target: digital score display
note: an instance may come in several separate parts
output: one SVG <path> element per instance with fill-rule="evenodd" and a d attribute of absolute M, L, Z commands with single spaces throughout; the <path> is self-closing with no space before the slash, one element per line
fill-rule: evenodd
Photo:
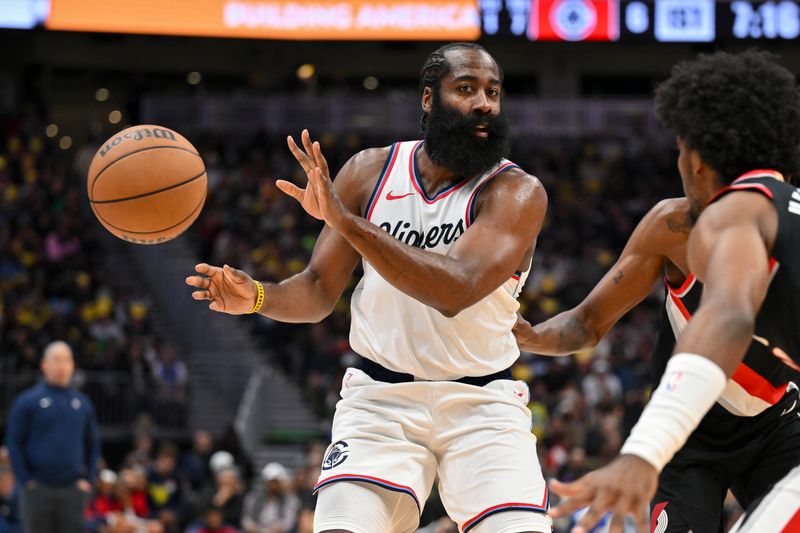
<path fill-rule="evenodd" d="M 711 0 L 658 0 L 653 1 L 631 0 L 622 0 L 620 8 L 621 22 L 621 39 L 626 40 L 638 38 L 663 42 L 703 42 L 749 40 L 792 40 L 800 37 L 800 6 L 797 0 L 777 0 L 759 1 L 735 0 L 728 2 L 715 2 Z"/>
<path fill-rule="evenodd" d="M 579 41 L 599 40 L 614 41 L 646 41 L 696 43 L 725 42 L 743 40 L 792 40 L 800 38 L 800 0 L 520 0 L 478 0 L 483 36 L 520 37 L 532 40 Z"/>
<path fill-rule="evenodd" d="M 48 29 L 126 33 L 139 33 L 280 39 L 392 40 L 475 40 L 481 37 L 517 38 L 535 41 L 645 41 L 695 43 L 743 41 L 800 40 L 800 0 L 168 0 L 138 0 L 134 2 L 110 2 L 106 0 L 0 0 L 0 28 L 31 28 L 44 25 Z"/>

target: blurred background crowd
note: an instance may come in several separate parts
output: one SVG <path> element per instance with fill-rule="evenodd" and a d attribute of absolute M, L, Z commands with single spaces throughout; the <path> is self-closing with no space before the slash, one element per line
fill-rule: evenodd
<path fill-rule="evenodd" d="M 16 391 L 37 381 L 40 350 L 51 340 L 63 338 L 75 347 L 78 383 L 98 406 L 123 401 L 127 409 L 98 409 L 101 424 L 136 423 L 141 429 L 130 452 L 101 471 L 86 519 L 92 531 L 223 531 L 221 523 L 239 531 L 310 532 L 313 498 L 311 491 L 321 464 L 325 435 L 308 447 L 308 462 L 293 473 L 275 462 L 254 473 L 245 456 L 211 455 L 218 448 L 209 432 L 196 431 L 188 451 L 169 441 L 154 443 L 146 428 L 153 424 L 185 427 L 180 411 L 189 394 L 187 369 L 175 349 L 152 329 L 149 298 L 127 280 L 120 279 L 91 252 L 98 228 L 84 204 L 79 160 L 60 164 L 45 136 L 43 119 L 32 113 L 6 117 L 3 126 L 8 142 L 0 160 L 3 230 L 0 236 L 0 281 L 2 285 L 3 375 L 16 374 Z M 551 198 L 547 222 L 538 243 L 532 274 L 521 298 L 521 310 L 534 324 L 578 303 L 614 261 L 640 217 L 660 199 L 680 195 L 672 148 L 660 141 L 592 138 L 575 140 L 516 139 L 512 159 L 542 180 Z M 523 353 L 513 368 L 514 378 L 527 381 L 531 389 L 531 413 L 545 475 L 568 481 L 613 458 L 645 403 L 650 386 L 647 364 L 656 340 L 663 288 L 656 286 L 649 299 L 627 316 L 596 349 L 570 357 L 552 358 Z M 283 142 L 261 134 L 244 144 L 208 136 L 195 140 L 208 166 L 209 200 L 189 236 L 199 260 L 237 266 L 259 279 L 280 280 L 300 271 L 306 264 L 321 226 L 274 186 L 275 179 L 299 174 Z M 346 294 L 328 319 L 315 325 L 287 325 L 261 318 L 251 325 L 269 359 L 306 392 L 315 413 L 324 419 L 332 417 L 342 375 L 357 357 L 348 347 L 349 300 Z M 321 140 L 332 167 L 337 168 L 352 154 L 365 147 L 389 143 L 393 140 L 322 134 Z M 432 522 L 442 507 L 432 504 L 425 518 Z M 126 420 L 103 419 L 122 412 Z M 7 465 L 0 467 L 6 479 L 11 475 Z"/>
<path fill-rule="evenodd" d="M 209 427 L 191 414 L 232 388 L 218 372 L 239 355 L 219 352 L 211 386 L 197 377 L 207 370 L 196 351 L 173 331 L 163 299 L 193 301 L 177 280 L 168 293 L 159 295 L 118 248 L 96 221 L 85 198 L 85 170 L 101 141 L 124 126 L 149 120 L 153 94 L 187 101 L 184 118 L 163 124 L 185 134 L 199 150 L 208 170 L 209 196 L 198 221 L 178 241 L 192 261 L 234 265 L 261 280 L 278 281 L 304 269 L 321 225 L 275 187 L 276 178 L 304 179 L 285 144 L 286 130 L 248 128 L 236 134 L 196 127 L 193 104 L 228 98 L 234 86 L 258 94 L 273 91 L 309 100 L 347 95 L 357 105 L 367 93 L 393 106 L 392 86 L 414 95 L 416 67 L 437 44 L 372 48 L 363 60 L 377 70 L 384 54 L 404 56 L 376 84 L 357 72 L 350 76 L 318 72 L 302 57 L 326 55 L 318 48 L 287 51 L 299 66 L 277 76 L 244 66 L 279 60 L 251 45 L 219 41 L 212 45 L 243 52 L 208 60 L 217 70 L 205 77 L 182 65 L 189 48 L 196 45 L 195 64 L 213 47 L 208 41 L 74 40 L 74 51 L 97 49 L 99 66 L 82 63 L 80 53 L 49 63 L 47 37 L 19 64 L 0 58 L 0 427 L 4 432 L 9 408 L 17 395 L 40 379 L 39 362 L 45 345 L 58 338 L 70 343 L 76 358 L 75 384 L 94 402 L 103 442 L 102 458 L 86 515 L 87 531 L 109 533 L 311 533 L 315 484 L 329 437 L 330 422 L 345 369 L 358 359 L 349 346 L 349 293 L 360 275 L 357 271 L 330 318 L 313 325 L 281 324 L 262 317 L 237 320 L 258 347 L 258 361 L 297 390 L 316 421 L 312 433 L 283 438 L 298 459 L 252 454 L 230 415 L 226 424 Z M 528 281 L 520 299 L 522 314 L 534 324 L 578 304 L 613 263 L 639 219 L 661 199 L 681 195 L 673 139 L 634 120 L 625 128 L 592 126 L 586 134 L 543 135 L 532 130 L 525 116 L 510 116 L 516 130 L 511 159 L 544 183 L 550 203 Z M 545 477 L 570 481 L 613 458 L 647 400 L 651 386 L 647 362 L 656 344 L 665 288 L 657 284 L 646 301 L 629 313 L 595 349 L 562 358 L 523 353 L 512 369 L 514 377 L 529 383 L 533 429 Z M 503 45 L 500 56 L 509 60 L 508 92 L 515 97 L 560 97 L 561 60 L 575 87 L 565 96 L 587 106 L 597 98 L 648 101 L 655 82 L 665 76 L 674 58 L 690 56 L 696 49 L 671 49 L 644 74 L 626 74 L 628 69 L 647 70 L 648 50 L 619 49 L 639 62 L 618 61 L 615 75 L 575 77 L 593 59 L 571 60 L 574 49 L 559 48 L 530 60 L 549 64 L 550 75 L 528 76 L 516 47 Z M 414 138 L 414 130 L 400 135 L 380 128 L 341 128 L 307 119 L 333 170 L 361 149 Z M 0 533 L 20 533 L 19 492 L 5 450 L 0 451 Z M 455 532 L 434 492 L 420 522 L 424 533 Z M 140 46 L 152 67 L 110 67 L 117 46 L 133 66 Z M 33 39 L 0 33 L 0 43 Z M 234 396 L 244 404 L 248 394 L 240 387 Z M 353 62 L 340 52 L 335 61 Z M 304 117 L 301 107 L 287 113 Z M 268 414 L 271 404 L 255 406 Z M 219 117 L 208 111 L 209 124 Z"/>

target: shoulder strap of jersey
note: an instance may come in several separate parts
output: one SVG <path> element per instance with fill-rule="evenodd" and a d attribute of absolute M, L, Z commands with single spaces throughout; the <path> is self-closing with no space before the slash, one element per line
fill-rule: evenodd
<path fill-rule="evenodd" d="M 380 197 L 380 195 L 397 160 L 400 147 L 402 143 L 398 142 L 392 145 L 388 156 L 381 172 L 377 180 L 371 196 L 366 206 L 364 213 L 365 218 L 369 221 L 376 203 L 376 199 Z"/>
<path fill-rule="evenodd" d="M 785 180 L 781 173 L 773 170 L 764 170 L 753 170 L 740 176 L 729 185 L 720 190 L 710 199 L 706 205 L 709 205 L 730 192 L 745 190 L 749 191 L 758 192 L 773 200 L 775 195 L 771 189 L 770 184 L 778 182 L 783 183 Z"/>
<path fill-rule="evenodd" d="M 496 176 L 513 168 L 521 168 L 516 164 L 507 160 L 503 160 L 496 168 L 487 172 L 486 176 L 480 181 L 473 191 L 467 204 L 465 218 L 466 226 L 469 227 L 474 221 L 474 209 L 477 197 L 482 189 Z"/>

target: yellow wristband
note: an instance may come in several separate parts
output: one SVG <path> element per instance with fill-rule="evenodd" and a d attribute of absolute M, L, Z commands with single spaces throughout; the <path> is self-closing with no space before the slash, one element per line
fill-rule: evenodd
<path fill-rule="evenodd" d="M 255 304 L 253 308 L 248 314 L 253 314 L 258 312 L 261 308 L 263 304 L 265 297 L 265 293 L 263 285 L 258 280 L 253 280 L 256 285 L 258 293 L 257 294 L 257 298 Z"/>

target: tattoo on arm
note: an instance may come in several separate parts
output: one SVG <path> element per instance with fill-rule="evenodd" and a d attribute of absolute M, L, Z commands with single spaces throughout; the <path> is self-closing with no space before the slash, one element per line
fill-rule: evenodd
<path fill-rule="evenodd" d="M 577 350 L 583 347 L 589 336 L 589 332 L 581 320 L 575 317 L 570 317 L 567 323 L 559 333 L 559 348 L 566 350 Z"/>
<path fill-rule="evenodd" d="M 692 226 L 688 221 L 679 221 L 671 218 L 667 218 L 666 222 L 668 229 L 674 233 L 682 233 L 687 235 L 691 232 Z"/>
<path fill-rule="evenodd" d="M 622 270 L 621 270 L 614 276 L 613 280 L 616 285 L 619 285 L 622 280 L 624 275 Z"/>

